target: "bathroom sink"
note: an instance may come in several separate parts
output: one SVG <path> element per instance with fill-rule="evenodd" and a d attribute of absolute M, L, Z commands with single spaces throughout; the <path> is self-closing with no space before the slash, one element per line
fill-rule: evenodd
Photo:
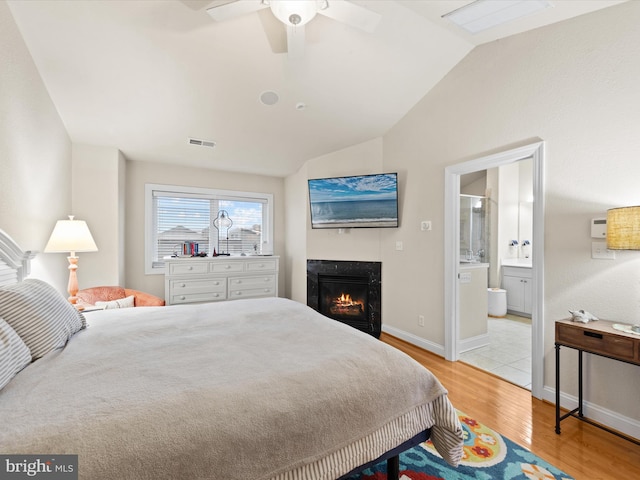
<path fill-rule="evenodd" d="M 532 258 L 514 258 L 510 259 L 502 259 L 502 266 L 515 267 L 532 268 Z"/>

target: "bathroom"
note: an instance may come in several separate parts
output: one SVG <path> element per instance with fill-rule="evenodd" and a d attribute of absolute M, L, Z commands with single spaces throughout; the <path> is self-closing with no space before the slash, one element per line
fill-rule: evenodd
<path fill-rule="evenodd" d="M 460 280 L 459 284 L 460 340 L 460 360 L 492 373 L 527 389 L 531 389 L 531 293 L 532 239 L 533 228 L 532 213 L 533 199 L 532 160 L 526 159 L 509 165 L 461 176 L 460 185 Z"/>

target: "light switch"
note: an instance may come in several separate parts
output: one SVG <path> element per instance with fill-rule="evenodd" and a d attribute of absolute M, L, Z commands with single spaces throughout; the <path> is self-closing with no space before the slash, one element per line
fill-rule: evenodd
<path fill-rule="evenodd" d="M 401 241 L 396 241 L 396 250 L 398 251 L 402 251 L 403 249 L 403 242 Z"/>
<path fill-rule="evenodd" d="M 592 259 L 615 259 L 615 251 L 607 249 L 606 245 L 606 241 L 592 241 Z"/>

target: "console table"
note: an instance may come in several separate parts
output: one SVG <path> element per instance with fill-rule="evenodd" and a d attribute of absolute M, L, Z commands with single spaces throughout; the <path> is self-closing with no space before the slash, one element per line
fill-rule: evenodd
<path fill-rule="evenodd" d="M 633 439 L 592 421 L 583 416 L 583 352 L 605 357 L 615 360 L 640 366 L 640 335 L 618 331 L 612 327 L 615 322 L 603 320 L 594 321 L 586 324 L 574 322 L 570 319 L 556 321 L 555 330 L 556 370 L 556 421 L 555 432 L 560 435 L 560 422 L 570 416 L 591 424 L 640 445 L 640 441 Z M 561 416 L 560 411 L 560 346 L 572 348 L 578 350 L 578 407 Z"/>

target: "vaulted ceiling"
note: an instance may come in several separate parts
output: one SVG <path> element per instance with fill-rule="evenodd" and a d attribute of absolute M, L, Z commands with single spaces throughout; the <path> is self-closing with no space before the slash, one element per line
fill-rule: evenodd
<path fill-rule="evenodd" d="M 475 46 L 612 5 L 621 1 L 552 0 L 553 8 L 472 36 L 441 16 L 471 1 L 393 0 L 356 0 L 352 1 L 383 16 L 375 31 L 369 34 L 319 14 L 306 27 L 305 52 L 300 58 L 292 59 L 279 47 L 274 35 L 284 33 L 284 27 L 276 23 L 267 9 L 216 23 L 205 9 L 228 1 L 176 0 L 12 0 L 7 1 L 45 84 L 73 142 L 119 148 L 128 159 L 279 176 L 294 173 L 306 160 L 383 135 L 396 123 Z M 271 106 L 259 101 L 263 92 L 275 92 L 279 100 Z M 216 142 L 214 148 L 189 145 L 189 137 Z"/>

